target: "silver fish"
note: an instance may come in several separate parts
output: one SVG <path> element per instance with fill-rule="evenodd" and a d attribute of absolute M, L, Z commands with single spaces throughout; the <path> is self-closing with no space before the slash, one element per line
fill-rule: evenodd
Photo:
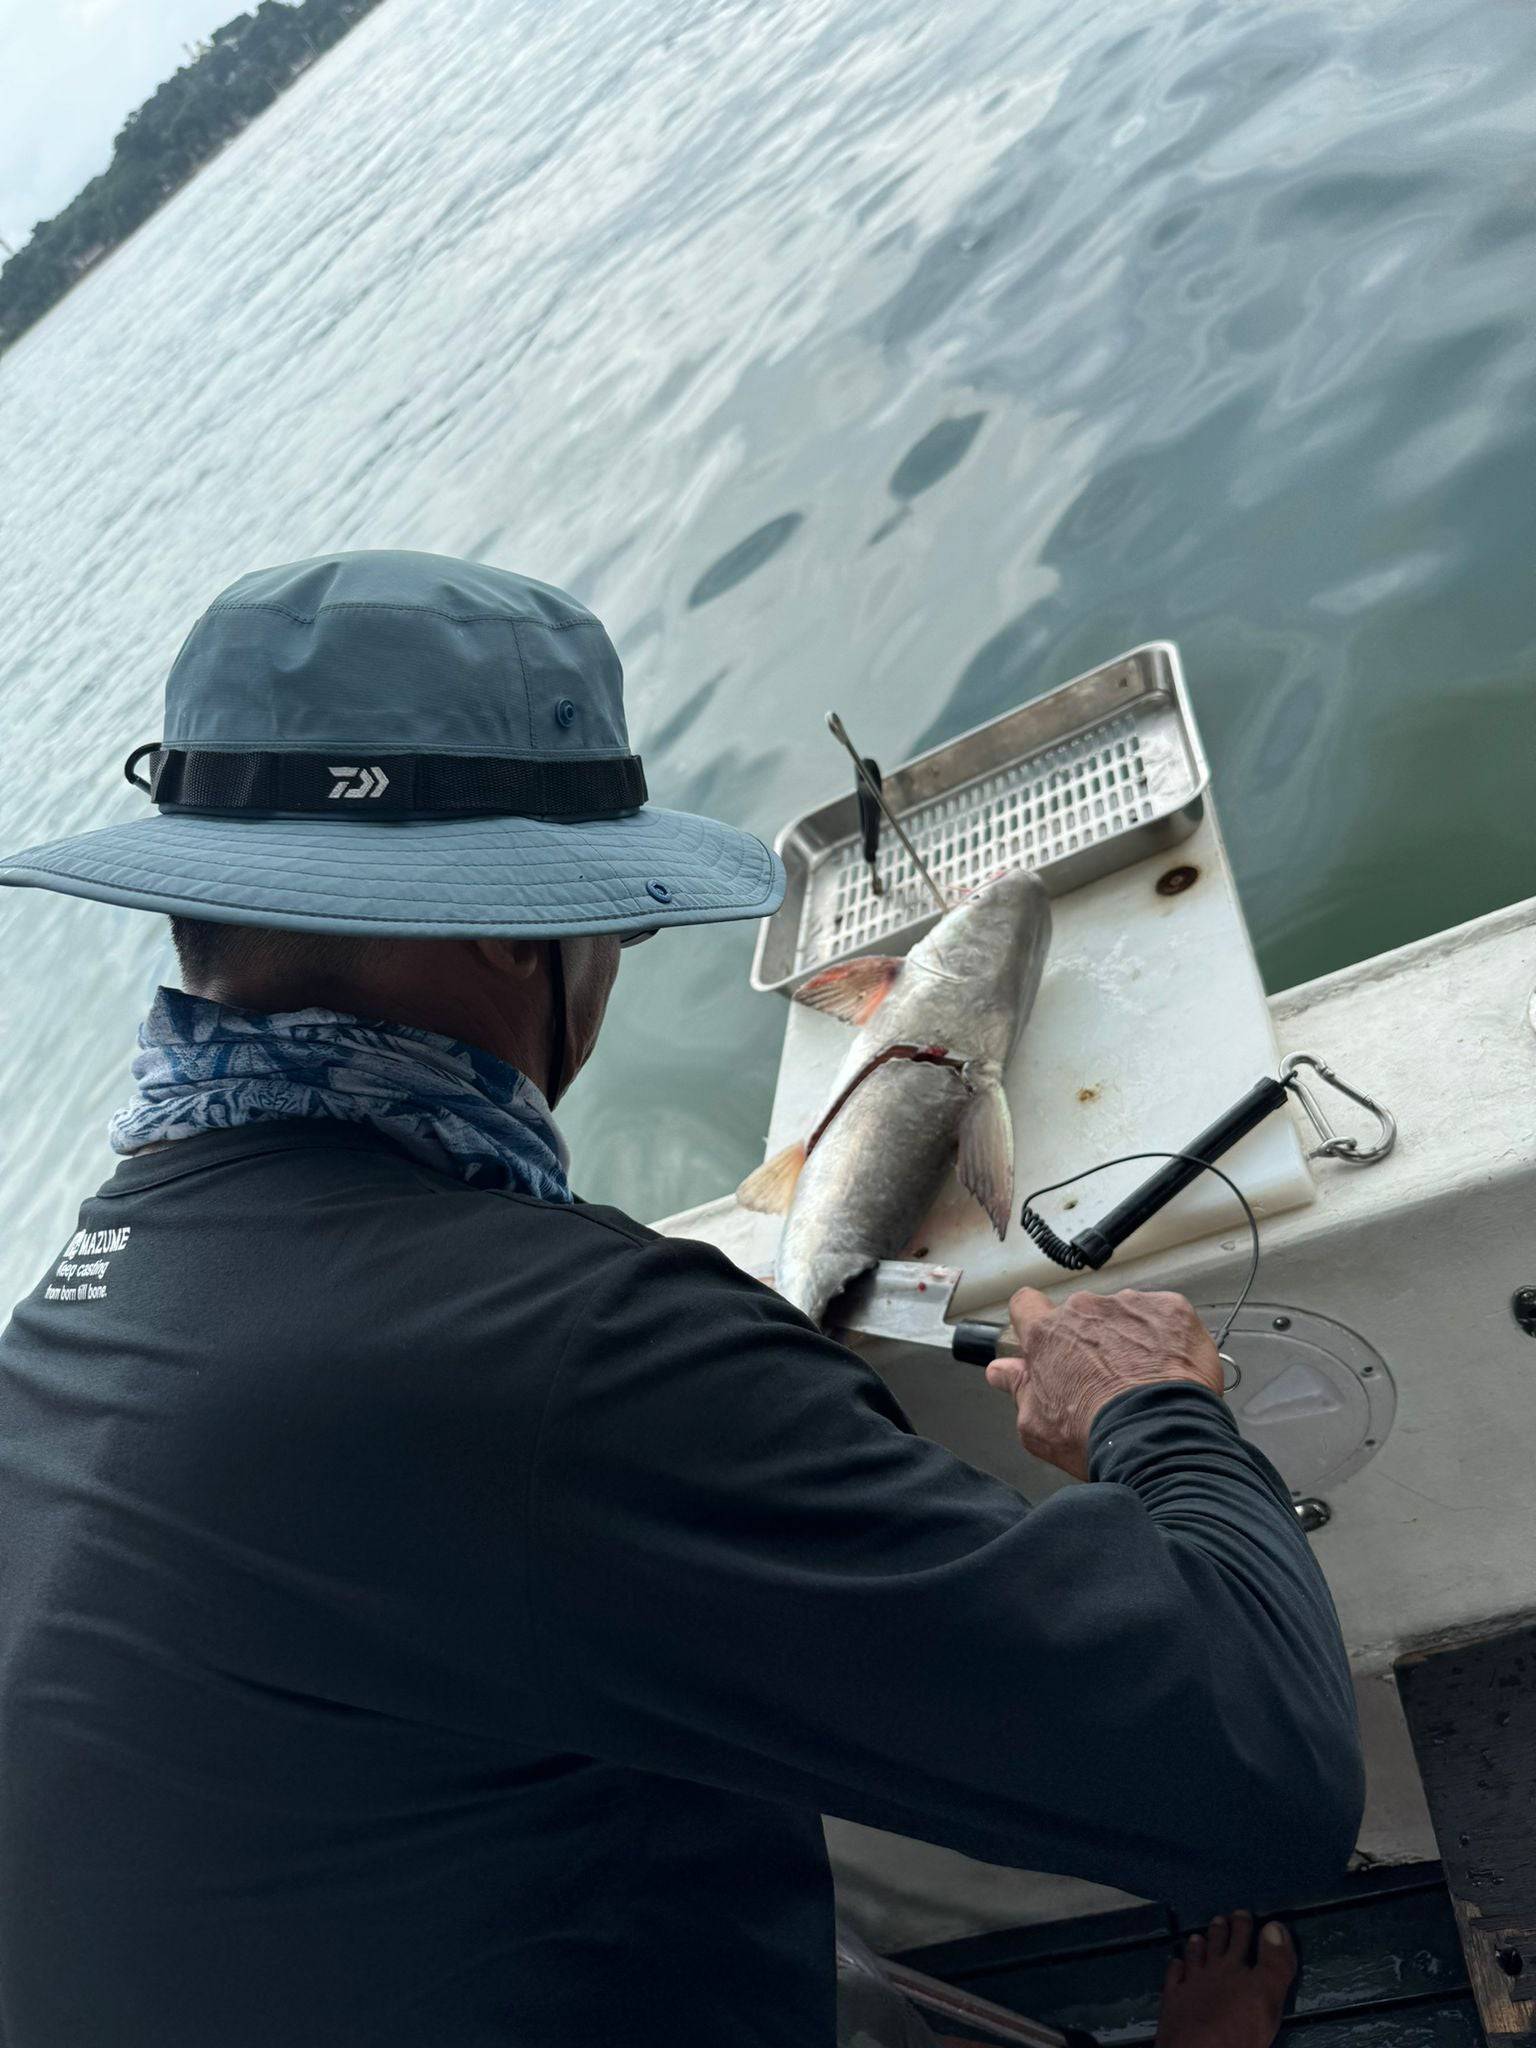
<path fill-rule="evenodd" d="M 1003 1071 L 1033 1006 L 1050 942 L 1051 912 L 1045 889 L 1029 871 L 1010 870 L 990 879 L 948 912 L 905 959 L 862 957 L 823 971 L 797 991 L 796 1000 L 862 1026 L 816 1129 L 744 1180 L 737 1196 L 748 1208 L 788 1211 L 774 1270 L 777 1289 L 817 1322 L 850 1279 L 909 1245 L 953 1165 L 1003 1237 L 1012 1207 L 1014 1144 Z"/>

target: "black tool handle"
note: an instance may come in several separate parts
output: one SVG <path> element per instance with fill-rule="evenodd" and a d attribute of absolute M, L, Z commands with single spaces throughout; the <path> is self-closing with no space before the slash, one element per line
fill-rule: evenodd
<path fill-rule="evenodd" d="M 961 1320 L 954 1325 L 951 1346 L 952 1356 L 960 1362 L 981 1367 L 990 1365 L 1002 1349 L 1014 1350 L 1011 1340 L 1005 1347 L 1002 1341 L 1005 1337 L 1011 1337 L 1010 1326 L 983 1320 Z"/>
<path fill-rule="evenodd" d="M 1183 1149 L 1187 1156 L 1171 1159 L 1107 1214 L 1098 1225 L 1080 1232 L 1072 1241 L 1091 1269 L 1100 1269 L 1129 1237 L 1195 1179 L 1207 1164 L 1223 1154 L 1289 1099 L 1289 1091 L 1281 1081 L 1267 1077 L 1258 1082 L 1237 1104 Z"/>
<path fill-rule="evenodd" d="M 866 862 L 873 865 L 878 855 L 882 815 L 878 801 L 869 785 L 860 777 L 856 784 L 856 792 L 863 853 Z M 883 779 L 877 763 L 872 757 L 864 757 L 862 764 L 875 790 L 883 787 Z"/>

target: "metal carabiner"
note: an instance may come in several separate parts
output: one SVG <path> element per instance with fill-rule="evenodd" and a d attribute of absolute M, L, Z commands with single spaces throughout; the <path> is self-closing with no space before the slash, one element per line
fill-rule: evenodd
<path fill-rule="evenodd" d="M 1356 1164 L 1375 1163 L 1385 1158 L 1393 1151 L 1397 1137 L 1397 1122 L 1391 1113 L 1371 1098 L 1345 1082 L 1325 1062 L 1307 1053 L 1292 1053 L 1280 1064 L 1280 1080 L 1293 1092 L 1322 1141 L 1309 1156 L 1335 1158 Z M 1373 1146 L 1362 1146 L 1357 1139 L 1336 1133 L 1311 1088 L 1300 1077 L 1298 1068 L 1310 1068 L 1323 1082 L 1376 1117 L 1379 1127 L 1379 1141 Z"/>

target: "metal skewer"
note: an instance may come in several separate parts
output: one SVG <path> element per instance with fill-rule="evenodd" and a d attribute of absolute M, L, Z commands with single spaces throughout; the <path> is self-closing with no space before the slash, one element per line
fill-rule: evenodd
<path fill-rule="evenodd" d="M 827 727 L 847 751 L 852 759 L 861 782 L 870 792 L 912 862 L 915 869 L 934 897 L 942 913 L 947 913 L 951 907 L 943 892 L 919 856 L 910 838 L 888 803 L 881 788 L 868 773 L 861 756 L 848 734 L 839 715 L 833 710 L 826 714 Z"/>

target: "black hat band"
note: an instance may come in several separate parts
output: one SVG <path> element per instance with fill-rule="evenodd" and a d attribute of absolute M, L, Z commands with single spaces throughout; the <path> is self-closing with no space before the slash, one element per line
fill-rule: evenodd
<path fill-rule="evenodd" d="M 545 759 L 427 754 L 295 753 L 185 751 L 152 744 L 136 749 L 125 765 L 125 776 L 163 809 L 234 814 L 247 812 L 327 815 L 345 818 L 434 817 L 481 814 L 576 819 L 618 817 L 640 809 L 648 795 L 639 756 Z M 135 771 L 148 758 L 149 781 Z"/>

